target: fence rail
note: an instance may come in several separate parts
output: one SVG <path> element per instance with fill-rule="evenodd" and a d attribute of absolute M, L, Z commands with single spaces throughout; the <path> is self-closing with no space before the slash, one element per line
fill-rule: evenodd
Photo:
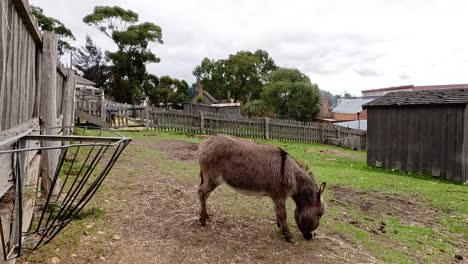
<path fill-rule="evenodd" d="M 175 111 L 163 110 L 152 108 L 149 112 L 149 118 L 146 122 L 146 126 L 151 129 L 168 131 L 191 132 L 209 134 L 214 134 L 221 133 L 241 137 L 259 138 L 301 142 L 317 142 L 336 145 L 358 150 L 366 149 L 366 144 L 367 138 L 366 131 L 341 127 L 339 126 L 315 122 L 302 122 L 298 121 L 269 118 L 261 118 L 203 112 L 198 114 L 188 113 L 181 111 Z"/>

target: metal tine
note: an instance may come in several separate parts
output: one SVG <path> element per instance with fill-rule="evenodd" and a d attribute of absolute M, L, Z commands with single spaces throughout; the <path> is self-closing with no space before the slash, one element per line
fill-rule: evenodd
<path fill-rule="evenodd" d="M 94 195 L 101 184 L 109 172 L 113 165 L 117 160 L 120 155 L 130 142 L 126 142 L 118 147 L 118 148 L 114 153 L 108 164 L 103 172 L 101 172 L 100 178 L 96 185 L 89 188 L 87 192 L 78 203 L 78 204 L 69 215 L 72 215 L 74 210 L 78 209 L 77 213 L 75 214 L 79 214 L 84 207 L 90 200 Z M 64 223 L 64 225 L 52 235 L 51 239 L 55 237 L 68 223 Z M 90 194 L 88 195 L 87 195 L 90 190 L 91 190 Z"/>
<path fill-rule="evenodd" d="M 59 192 L 56 198 L 56 202 L 57 201 L 60 199 L 60 195 L 61 195 L 63 190 L 65 186 L 67 181 L 68 181 L 69 176 L 72 169 L 76 160 L 81 146 L 78 146 L 77 148 L 77 152 L 73 155 L 75 155 L 72 161 L 69 169 L 67 173 L 64 181 L 63 182 Z M 82 142 L 83 141 L 80 141 L 80 145 Z"/>
<path fill-rule="evenodd" d="M 81 190 L 87 181 L 102 157 L 104 155 L 105 151 L 103 151 L 100 157 L 99 154 L 102 150 L 103 147 L 101 147 L 92 162 L 90 166 L 85 173 L 80 182 L 75 189 L 70 195 L 67 194 L 68 197 L 61 208 L 61 209 L 53 221 L 51 225 L 55 225 L 54 224 L 57 220 L 61 221 L 64 219 L 66 219 L 72 215 L 70 214 L 66 214 L 68 210 L 69 211 L 75 200 L 78 196 L 81 191 Z M 55 226 L 53 229 L 51 228 L 46 232 L 46 236 L 48 236 L 54 232 Z M 107 146 L 105 150 L 107 150 Z"/>
<path fill-rule="evenodd" d="M 101 178 L 97 183 L 95 187 L 91 187 L 87 190 L 91 190 L 91 194 L 88 198 L 87 200 L 81 207 L 77 213 L 79 213 L 84 206 L 89 202 L 90 198 L 94 195 L 98 188 L 102 183 L 105 178 L 109 172 L 111 167 L 112 167 L 120 155 L 129 143 L 130 142 L 123 144 L 122 144 L 117 151 L 115 151 L 113 156 L 110 160 L 105 170 L 101 173 L 100 178 Z M 88 197 L 87 192 L 82 199 Z M 77 206 L 78 208 L 81 202 L 81 201 L 80 201 Z M 96 182 L 92 184 L 94 185 Z M 91 189 L 94 188 L 94 190 Z"/>
<path fill-rule="evenodd" d="M 84 175 L 78 185 L 74 190 L 72 194 L 69 196 L 67 200 L 71 199 L 71 197 L 76 197 L 79 193 L 93 171 L 107 150 L 109 148 L 107 147 L 102 151 L 104 147 L 101 146 L 96 155 L 92 161 Z M 68 201 L 66 201 L 64 204 L 68 204 Z M 72 204 L 74 200 L 72 200 L 71 203 Z M 101 155 L 101 150 L 102 152 L 102 154 Z"/>
<path fill-rule="evenodd" d="M 36 230 L 38 230 L 40 227 L 43 221 L 45 214 L 47 210 L 46 210 L 49 204 L 58 178 L 58 174 L 60 169 L 62 166 L 65 159 L 66 154 L 69 150 L 66 148 L 61 150 L 61 155 L 59 160 L 59 164 L 56 169 L 55 173 L 47 198 L 46 202 L 44 205 L 43 211 L 39 220 L 38 225 Z M 49 222 L 53 212 L 50 212 L 46 225 L 46 227 L 48 222 Z M 42 236 L 41 241 L 43 238 Z"/>

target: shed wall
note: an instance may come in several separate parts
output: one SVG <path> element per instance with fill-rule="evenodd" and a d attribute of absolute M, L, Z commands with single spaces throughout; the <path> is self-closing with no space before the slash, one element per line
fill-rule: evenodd
<path fill-rule="evenodd" d="M 419 106 L 402 106 L 368 107 L 368 165 L 409 172 L 413 172 L 435 176 L 458 182 L 465 182 L 468 174 L 468 167 L 467 163 L 468 155 L 468 111 L 465 105 L 423 105 Z"/>

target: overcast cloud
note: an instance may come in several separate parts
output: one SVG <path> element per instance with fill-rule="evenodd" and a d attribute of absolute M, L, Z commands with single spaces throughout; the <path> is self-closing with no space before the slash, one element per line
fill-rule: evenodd
<path fill-rule="evenodd" d="M 186 80 L 190 83 L 195 81 L 191 71 L 205 57 L 216 59 L 224 58 L 235 51 L 265 49 L 279 66 L 299 68 L 323 89 L 336 93 L 349 92 L 360 96 L 360 90 L 411 84 L 420 85 L 458 83 L 468 83 L 468 36 L 466 29 L 466 19 L 468 12 L 468 0 L 357 0 L 353 1 L 323 0 L 317 1 L 281 0 L 202 0 L 198 1 L 188 0 L 155 1 L 149 0 L 73 0 L 30 0 L 30 2 L 43 8 L 46 14 L 57 18 L 73 31 L 77 39 L 75 46 L 82 46 L 87 33 L 104 50 L 115 50 L 115 45 L 101 33 L 83 23 L 82 18 L 93 11 L 95 5 L 118 5 L 139 13 L 141 21 L 150 21 L 162 27 L 164 45 L 154 45 L 152 49 L 161 59 L 161 63 L 148 65 L 148 71 L 159 76 L 167 75 Z"/>

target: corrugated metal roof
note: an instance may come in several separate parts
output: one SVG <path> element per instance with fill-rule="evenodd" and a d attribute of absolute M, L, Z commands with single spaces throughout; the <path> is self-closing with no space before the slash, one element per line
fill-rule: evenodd
<path fill-rule="evenodd" d="M 80 84 L 82 84 L 92 86 L 96 85 L 96 83 L 78 75 L 75 75 L 74 77 L 76 82 Z"/>
<path fill-rule="evenodd" d="M 425 90 L 401 92 L 395 92 L 389 93 L 370 102 L 362 106 L 364 109 L 369 107 L 378 106 L 406 105 L 415 105 L 438 104 L 468 104 L 468 89 L 453 89 L 449 90 Z"/>
<path fill-rule="evenodd" d="M 364 99 L 360 98 L 362 99 L 340 99 L 338 105 L 332 111 L 332 112 L 341 113 L 350 113 L 355 114 L 362 111 L 362 106 L 367 103 L 373 100 L 374 99 Z"/>
<path fill-rule="evenodd" d="M 367 120 L 357 120 L 355 121 L 339 122 L 333 124 L 340 126 L 353 129 L 367 130 Z"/>

